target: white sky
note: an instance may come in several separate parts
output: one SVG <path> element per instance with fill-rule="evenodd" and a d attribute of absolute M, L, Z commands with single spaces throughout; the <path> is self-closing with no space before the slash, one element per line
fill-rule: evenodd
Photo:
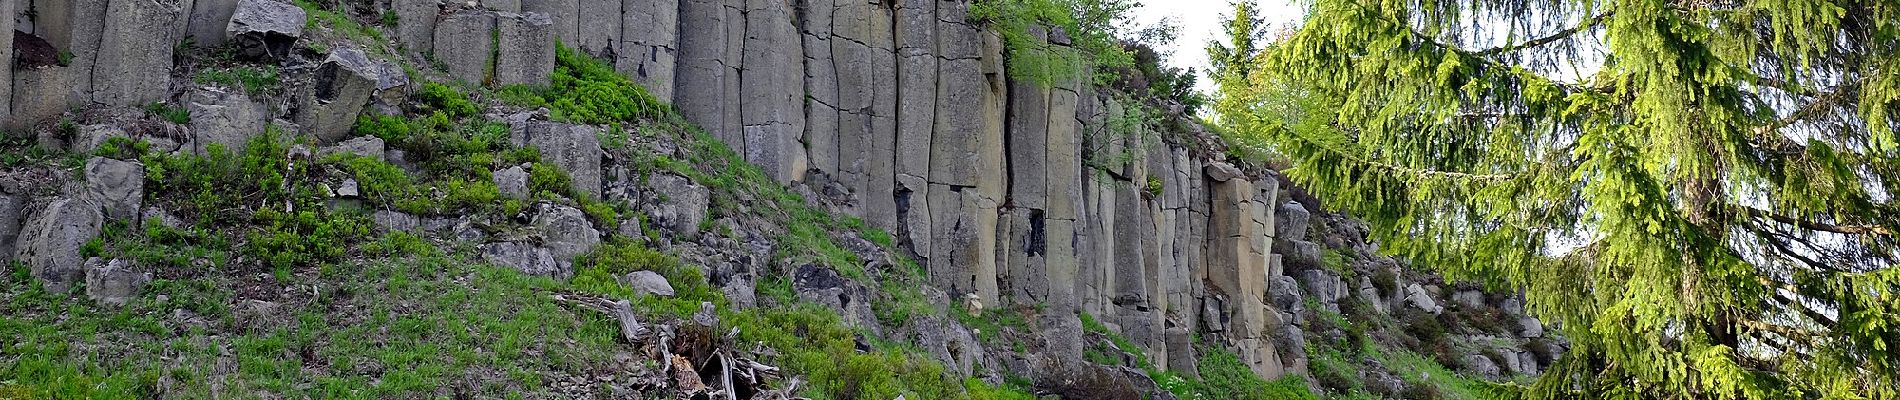
<path fill-rule="evenodd" d="M 1168 60 L 1170 66 L 1181 68 L 1195 68 L 1202 73 L 1197 81 L 1199 90 L 1210 93 L 1213 89 L 1212 80 L 1204 75 L 1209 63 L 1203 46 L 1210 40 L 1222 36 L 1220 17 L 1231 13 L 1232 7 L 1228 0 L 1143 0 L 1143 6 L 1135 11 L 1136 26 L 1147 26 L 1170 16 L 1180 28 L 1179 37 L 1171 49 L 1161 49 L 1172 53 Z M 1303 17 L 1304 11 L 1296 0 L 1258 0 L 1264 19 L 1271 27 L 1276 28 L 1292 24 Z"/>

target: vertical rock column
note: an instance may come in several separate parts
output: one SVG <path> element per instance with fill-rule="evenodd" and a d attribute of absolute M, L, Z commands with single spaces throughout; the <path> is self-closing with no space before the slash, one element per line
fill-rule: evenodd
<path fill-rule="evenodd" d="M 1266 236 L 1262 225 L 1256 217 L 1255 186 L 1231 166 L 1217 163 L 1208 166 L 1205 170 L 1212 183 L 1212 224 L 1209 229 L 1208 282 L 1222 297 L 1227 309 L 1220 311 L 1228 315 L 1228 339 L 1243 359 L 1256 374 L 1268 379 L 1276 378 L 1284 374 L 1284 368 L 1267 332 L 1268 318 L 1264 300 L 1266 280 L 1266 257 L 1256 249 L 1256 243 Z"/>
<path fill-rule="evenodd" d="M 615 61 L 617 72 L 630 77 L 661 101 L 673 102 L 675 65 L 678 54 L 679 0 L 624 0 L 622 8 L 623 18 L 619 59 Z"/>
<path fill-rule="evenodd" d="M 839 74 L 833 56 L 833 18 L 836 8 L 834 0 L 809 0 L 801 2 L 800 35 L 804 56 L 806 130 L 803 139 L 810 169 L 835 177 L 840 170 L 840 156 L 838 144 L 839 124 Z"/>
<path fill-rule="evenodd" d="M 801 38 L 793 24 L 793 6 L 786 0 L 747 0 L 745 39 L 742 63 L 753 67 L 743 71 L 740 96 L 736 99 L 741 103 L 745 156 L 748 161 L 761 167 L 768 175 L 783 183 L 802 180 L 806 164 L 803 147 L 798 143 L 804 132 L 804 76 Z"/>
<path fill-rule="evenodd" d="M 740 154 L 744 154 L 744 141 L 738 135 L 736 127 L 727 127 L 724 120 L 729 98 L 725 94 L 729 68 L 726 56 L 729 30 L 727 26 L 726 0 L 679 0 L 679 57 L 675 72 L 675 107 L 689 121 L 701 127 L 727 144 Z"/>
<path fill-rule="evenodd" d="M 495 42 L 494 34 L 497 24 L 496 13 L 481 10 L 465 9 L 443 17 L 436 23 L 433 41 L 433 54 L 436 60 L 445 67 L 450 76 L 462 81 L 478 83 L 485 82 L 492 64 Z"/>
<path fill-rule="evenodd" d="M 933 231 L 928 196 L 928 183 L 932 159 L 932 137 L 936 123 L 937 79 L 938 74 L 936 0 L 897 0 L 894 32 L 897 81 L 896 133 L 894 205 L 900 226 L 895 231 L 902 242 L 908 243 L 913 252 L 925 261 L 933 256 L 931 237 Z M 819 142 L 814 139 L 812 146 L 818 146 Z"/>
<path fill-rule="evenodd" d="M 398 21 L 396 29 L 399 43 L 410 52 L 420 54 L 431 54 L 434 50 L 434 41 L 437 22 L 441 11 L 439 3 L 434 0 L 394 0 L 393 7 L 397 13 Z"/>
<path fill-rule="evenodd" d="M 498 30 L 494 80 L 497 85 L 512 85 L 516 84 L 542 86 L 549 85 L 555 64 L 555 49 L 552 45 L 554 38 L 552 30 L 553 20 L 546 14 L 535 12 L 521 14 L 504 12 L 499 14 L 497 21 Z"/>
<path fill-rule="evenodd" d="M 172 62 L 177 42 L 175 25 L 182 13 L 180 0 L 118 0 L 109 2 L 92 75 L 93 101 L 109 105 L 138 105 L 162 100 L 170 90 Z"/>
<path fill-rule="evenodd" d="M 1004 87 L 1000 37 L 968 25 L 965 4 L 938 8 L 938 93 L 931 153 L 929 202 L 932 214 L 933 249 L 929 265 L 933 281 L 954 293 L 974 294 L 985 304 L 998 304 L 995 251 L 997 208 L 1004 190 L 1003 151 Z"/>
<path fill-rule="evenodd" d="M 547 14 L 552 22 L 551 26 L 552 34 L 560 40 L 562 44 L 570 48 L 579 48 L 579 15 L 581 11 L 579 0 L 521 0 L 520 10 L 525 13 L 531 13 L 535 12 Z M 395 0 L 404 3 L 419 1 L 430 3 L 435 3 L 431 0 Z"/>

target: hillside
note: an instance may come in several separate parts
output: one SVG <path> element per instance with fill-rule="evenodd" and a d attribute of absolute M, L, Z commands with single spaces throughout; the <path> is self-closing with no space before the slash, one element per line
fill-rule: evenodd
<path fill-rule="evenodd" d="M 1 291 L 0 398 L 1016 398 L 1475 398 L 1511 390 L 1563 356 L 1567 343 L 1525 312 L 1523 296 L 1499 288 L 1447 280 L 1381 253 L 1364 222 L 1331 211 L 1269 167 L 1235 157 L 1176 101 L 1148 90 L 1165 77 L 1147 57 L 1103 80 L 1056 62 L 1024 62 L 1043 51 L 1094 51 L 1113 36 L 1057 23 L 1022 24 L 1014 9 L 958 2 L 822 3 L 629 0 L 436 2 L 406 1 L 33 0 L 13 3 L 12 52 L 0 186 L 0 253 L 11 261 Z"/>

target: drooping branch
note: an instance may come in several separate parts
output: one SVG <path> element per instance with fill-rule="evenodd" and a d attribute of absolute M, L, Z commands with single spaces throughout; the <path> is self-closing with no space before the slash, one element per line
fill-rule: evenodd
<path fill-rule="evenodd" d="M 1562 40 L 1581 32 L 1586 31 L 1610 17 L 1614 11 L 1598 14 L 1585 20 L 1579 24 L 1543 37 L 1537 38 L 1517 44 L 1490 48 L 1475 53 L 1481 56 L 1490 56 L 1514 52 L 1537 47 Z"/>
<path fill-rule="evenodd" d="M 1812 221 L 1779 214 L 1769 211 L 1742 205 L 1733 205 L 1750 216 L 1758 218 L 1764 218 L 1781 223 L 1791 225 L 1810 230 L 1850 235 L 1869 235 L 1894 236 L 1894 231 L 1887 227 L 1879 225 L 1844 225 Z"/>

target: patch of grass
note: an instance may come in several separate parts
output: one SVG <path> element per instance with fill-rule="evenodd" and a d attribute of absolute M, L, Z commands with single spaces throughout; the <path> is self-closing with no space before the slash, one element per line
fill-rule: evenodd
<path fill-rule="evenodd" d="M 476 115 L 481 111 L 480 107 L 470 100 L 466 94 L 454 88 L 444 84 L 435 82 L 424 83 L 422 88 L 415 94 L 416 98 L 436 110 L 444 111 L 451 118 L 462 118 Z"/>
<path fill-rule="evenodd" d="M 241 65 L 225 68 L 210 68 L 199 71 L 193 80 L 200 84 L 216 85 L 243 90 L 247 94 L 256 95 L 276 93 L 280 86 L 280 76 L 279 67 L 272 65 Z"/>
<path fill-rule="evenodd" d="M 189 124 L 191 121 L 191 117 L 188 111 L 182 107 L 173 106 L 162 102 L 154 102 L 146 105 L 145 108 L 148 114 L 159 117 L 161 119 L 176 124 Z"/>
<path fill-rule="evenodd" d="M 618 73 L 613 67 L 557 43 L 557 66 L 552 78 L 552 84 L 545 94 L 546 102 L 553 111 L 553 117 L 558 120 L 595 124 L 664 117 L 670 111 L 669 107 L 647 92 L 644 88 Z"/>

